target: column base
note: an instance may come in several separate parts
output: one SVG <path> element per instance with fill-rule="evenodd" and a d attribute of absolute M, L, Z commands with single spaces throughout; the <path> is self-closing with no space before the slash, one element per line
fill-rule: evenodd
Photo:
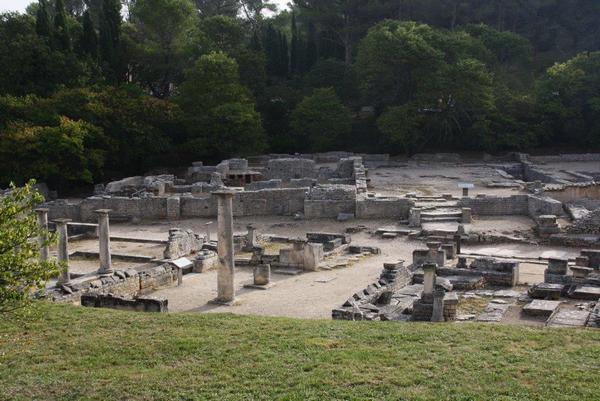
<path fill-rule="evenodd" d="M 111 269 L 109 270 L 100 270 L 96 272 L 97 275 L 102 276 L 109 276 L 113 275 L 115 271 Z"/>
<path fill-rule="evenodd" d="M 275 286 L 275 283 L 270 283 L 272 282 L 269 283 L 264 285 L 252 284 L 246 284 L 242 287 L 248 289 L 267 290 Z"/>
<path fill-rule="evenodd" d="M 211 305 L 226 306 L 233 306 L 241 304 L 235 299 L 229 301 L 225 300 L 222 300 L 218 298 L 216 298 L 207 302 Z"/>

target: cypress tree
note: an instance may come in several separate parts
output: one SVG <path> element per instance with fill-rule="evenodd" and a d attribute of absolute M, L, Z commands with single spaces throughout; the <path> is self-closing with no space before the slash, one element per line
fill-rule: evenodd
<path fill-rule="evenodd" d="M 309 71 L 316 62 L 318 58 L 317 37 L 316 33 L 316 29 L 313 23 L 311 22 L 308 27 L 308 37 L 306 47 L 306 71 Z"/>
<path fill-rule="evenodd" d="M 89 11 L 86 11 L 83 16 L 83 32 L 81 44 L 81 51 L 86 54 L 92 57 L 92 59 L 96 60 L 98 56 L 98 38 L 95 30 L 93 24 Z"/>
<path fill-rule="evenodd" d="M 286 35 L 280 32 L 279 34 L 280 50 L 280 75 L 283 77 L 287 76 L 289 71 L 289 65 L 290 61 L 289 54 L 289 49 L 287 37 Z"/>
<path fill-rule="evenodd" d="M 38 9 L 36 15 L 36 32 L 38 36 L 47 38 L 51 38 L 51 33 L 50 20 L 47 8 L 47 4 L 45 0 L 39 0 L 39 4 Z"/>
<path fill-rule="evenodd" d="M 121 6 L 119 0 L 103 0 L 102 7 L 102 11 L 99 19 L 100 23 L 100 29 L 99 45 L 100 55 L 103 62 L 106 76 L 110 81 L 115 82 L 119 80 L 121 69 L 119 53 L 120 47 L 120 38 L 121 16 L 120 12 Z"/>
<path fill-rule="evenodd" d="M 64 51 L 69 51 L 71 48 L 71 42 L 67 25 L 67 20 L 66 13 L 63 0 L 56 0 L 55 3 L 54 28 L 54 37 L 57 48 Z"/>
<path fill-rule="evenodd" d="M 290 70 L 293 75 L 299 72 L 299 41 L 296 21 L 295 12 L 292 12 L 291 27 L 291 35 L 292 35 L 291 39 L 290 60 Z"/>

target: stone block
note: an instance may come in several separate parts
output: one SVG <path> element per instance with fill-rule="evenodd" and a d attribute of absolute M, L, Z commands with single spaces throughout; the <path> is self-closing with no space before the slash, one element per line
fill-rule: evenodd
<path fill-rule="evenodd" d="M 557 309 L 561 303 L 561 301 L 541 300 L 536 299 L 531 302 L 523 307 L 523 314 L 525 315 L 537 317 L 543 317 L 547 318 L 553 314 Z"/>
<path fill-rule="evenodd" d="M 558 300 L 564 290 L 564 284 L 541 283 L 533 286 L 528 290 L 528 295 L 532 298 L 537 299 L 554 300 Z"/>

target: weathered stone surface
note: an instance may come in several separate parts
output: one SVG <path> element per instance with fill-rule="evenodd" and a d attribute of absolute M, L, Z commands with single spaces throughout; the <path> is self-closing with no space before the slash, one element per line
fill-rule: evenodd
<path fill-rule="evenodd" d="M 164 252 L 164 259 L 177 259 L 181 257 L 190 255 L 199 251 L 202 249 L 203 243 L 203 239 L 191 230 L 184 230 L 177 228 L 169 230 L 169 237 L 167 246 Z"/>
<path fill-rule="evenodd" d="M 109 294 L 105 295 L 99 294 L 86 294 L 81 296 L 81 305 L 88 307 L 107 308 L 123 310 L 147 312 L 168 312 L 168 300 L 166 299 L 147 297 L 141 297 L 131 298 Z"/>
<path fill-rule="evenodd" d="M 510 304 L 503 304 L 492 302 L 490 302 L 487 306 L 483 313 L 482 313 L 477 317 L 477 321 L 484 322 L 500 322 L 510 307 Z"/>
<path fill-rule="evenodd" d="M 548 320 L 547 325 L 551 327 L 580 327 L 585 326 L 587 322 L 590 315 L 590 311 L 580 310 L 561 310 L 555 314 Z"/>
<path fill-rule="evenodd" d="M 536 299 L 557 300 L 559 299 L 564 289 L 564 285 L 560 284 L 545 283 L 541 283 L 533 286 L 528 290 L 528 295 L 532 298 Z"/>
<path fill-rule="evenodd" d="M 561 303 L 561 301 L 538 300 L 534 300 L 523 307 L 523 314 L 530 316 L 535 316 L 548 317 L 554 313 L 557 309 Z"/>
<path fill-rule="evenodd" d="M 600 287 L 583 286 L 579 286 L 569 292 L 569 297 L 576 299 L 595 301 L 600 300 Z"/>

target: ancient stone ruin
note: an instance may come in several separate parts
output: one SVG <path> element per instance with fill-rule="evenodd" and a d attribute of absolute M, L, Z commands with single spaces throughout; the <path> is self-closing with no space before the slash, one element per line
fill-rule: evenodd
<path fill-rule="evenodd" d="M 393 159 L 388 156 L 333 152 L 324 154 L 276 155 L 226 160 L 212 167 L 196 161 L 181 178 L 170 174 L 132 177 L 96 186 L 95 194 L 80 200 L 60 199 L 49 202 L 37 211 L 39 225 L 57 231 L 59 243 L 56 249 L 41 248 L 40 259 L 57 258 L 67 267 L 45 295 L 54 300 L 92 306 L 148 311 L 208 310 L 209 306 L 253 313 L 324 317 L 346 320 L 420 321 L 445 322 L 472 320 L 483 322 L 557 326 L 598 326 L 600 287 L 600 183 L 600 155 L 533 156 L 515 153 L 497 157 L 487 155 L 467 160 L 455 154 L 417 155 L 410 159 Z"/>

